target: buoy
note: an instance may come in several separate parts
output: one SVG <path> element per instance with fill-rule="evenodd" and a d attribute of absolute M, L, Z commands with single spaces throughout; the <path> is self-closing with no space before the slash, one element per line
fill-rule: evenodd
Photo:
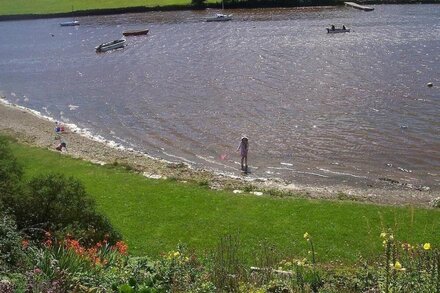
<path fill-rule="evenodd" d="M 432 87 L 433 85 L 433 83 L 432 82 L 428 82 L 427 85 L 428 87 Z"/>

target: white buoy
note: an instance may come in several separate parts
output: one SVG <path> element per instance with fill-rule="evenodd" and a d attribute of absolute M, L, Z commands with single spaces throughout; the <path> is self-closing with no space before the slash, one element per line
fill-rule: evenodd
<path fill-rule="evenodd" d="M 432 82 L 428 82 L 427 85 L 428 87 L 432 87 L 433 85 L 433 83 Z"/>

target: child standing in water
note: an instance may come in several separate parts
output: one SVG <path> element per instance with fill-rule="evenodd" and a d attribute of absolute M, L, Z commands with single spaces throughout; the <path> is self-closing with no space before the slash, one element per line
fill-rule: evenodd
<path fill-rule="evenodd" d="M 247 158 L 249 146 L 248 139 L 247 137 L 242 137 L 241 142 L 238 148 L 237 147 L 237 151 L 240 151 L 241 157 L 241 170 L 245 172 L 247 172 L 248 171 Z"/>

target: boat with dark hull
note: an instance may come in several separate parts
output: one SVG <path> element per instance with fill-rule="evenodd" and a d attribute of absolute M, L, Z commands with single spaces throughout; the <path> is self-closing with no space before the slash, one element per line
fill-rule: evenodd
<path fill-rule="evenodd" d="M 346 27 L 340 28 L 330 27 L 332 28 L 326 28 L 327 32 L 328 33 L 332 34 L 333 33 L 345 33 L 350 32 L 350 29 L 344 28 Z"/>
<path fill-rule="evenodd" d="M 138 30 L 132 30 L 124 31 L 123 34 L 125 36 L 136 36 L 147 35 L 149 31 L 149 29 L 140 29 Z"/>

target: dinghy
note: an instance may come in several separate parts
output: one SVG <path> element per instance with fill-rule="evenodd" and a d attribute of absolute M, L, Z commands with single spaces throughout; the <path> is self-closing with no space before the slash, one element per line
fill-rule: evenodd
<path fill-rule="evenodd" d="M 95 46 L 96 52 L 104 52 L 115 49 L 122 48 L 126 45 L 126 40 L 124 39 L 120 39 L 110 42 L 104 43 L 96 47 Z"/>

